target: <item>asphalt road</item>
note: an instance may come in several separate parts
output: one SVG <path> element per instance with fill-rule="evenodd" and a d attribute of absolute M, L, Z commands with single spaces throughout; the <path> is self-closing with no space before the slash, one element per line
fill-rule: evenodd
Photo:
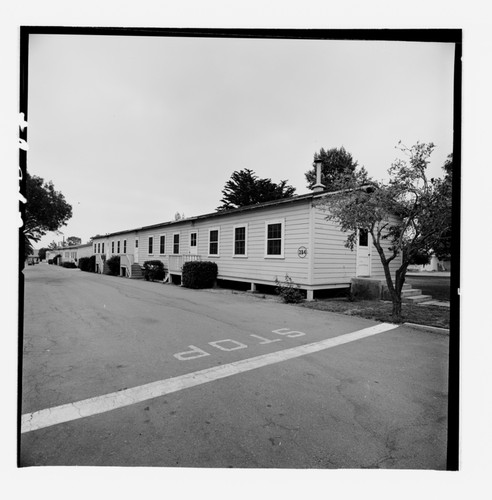
<path fill-rule="evenodd" d="M 306 354 L 298 354 L 301 346 L 336 341 L 344 335 L 378 325 L 372 321 L 286 305 L 247 294 L 236 294 L 226 290 L 198 291 L 175 286 L 92 274 L 42 264 L 25 268 L 24 344 L 21 412 L 26 422 L 34 422 L 36 414 L 58 415 L 56 408 L 66 405 L 80 412 L 68 422 L 44 420 L 40 428 L 22 427 L 20 465 L 87 465 L 272 468 L 363 468 L 446 469 L 448 336 L 401 327 Z M 110 411 L 104 408 L 89 416 L 83 416 L 87 399 L 108 395 L 110 402 L 126 397 L 124 405 Z M 173 385 L 173 390 L 161 396 L 137 399 L 139 389 L 155 382 L 159 387 Z M 291 359 L 282 359 L 284 352 L 298 353 Z M 265 365 L 254 367 L 255 359 L 266 359 Z M 223 370 L 229 375 L 222 378 L 215 376 Z"/>

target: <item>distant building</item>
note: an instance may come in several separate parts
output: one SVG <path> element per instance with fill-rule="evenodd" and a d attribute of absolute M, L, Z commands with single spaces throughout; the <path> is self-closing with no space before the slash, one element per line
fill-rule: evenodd
<path fill-rule="evenodd" d="M 27 264 L 30 265 L 36 264 L 39 263 L 39 257 L 38 250 L 33 250 L 33 254 L 29 255 L 27 258 Z"/>
<path fill-rule="evenodd" d="M 88 257 L 92 255 L 92 246 L 90 243 L 80 245 L 65 247 L 59 247 L 55 249 L 47 250 L 46 255 L 46 260 L 48 261 L 53 260 L 58 265 L 62 265 L 63 262 L 71 262 L 77 264 L 79 259 L 83 257 Z"/>

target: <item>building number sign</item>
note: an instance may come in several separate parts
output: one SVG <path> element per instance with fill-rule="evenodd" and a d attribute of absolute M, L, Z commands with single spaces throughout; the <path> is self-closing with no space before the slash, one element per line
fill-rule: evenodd
<path fill-rule="evenodd" d="M 298 257 L 303 258 L 305 258 L 307 254 L 307 248 L 303 246 L 302 246 L 298 248 Z"/>

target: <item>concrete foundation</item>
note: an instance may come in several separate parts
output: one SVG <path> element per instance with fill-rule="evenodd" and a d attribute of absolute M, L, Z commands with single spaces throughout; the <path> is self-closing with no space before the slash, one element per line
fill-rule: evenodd
<path fill-rule="evenodd" d="M 360 300 L 364 299 L 369 300 L 378 300 L 384 298 L 385 291 L 387 295 L 387 288 L 384 283 L 379 280 L 372 279 L 368 278 L 351 278 L 351 293 L 354 298 Z"/>

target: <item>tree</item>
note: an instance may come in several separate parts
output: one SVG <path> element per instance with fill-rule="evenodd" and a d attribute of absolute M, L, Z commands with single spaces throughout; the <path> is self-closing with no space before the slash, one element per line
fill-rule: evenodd
<path fill-rule="evenodd" d="M 370 234 L 383 266 L 387 285 L 393 304 L 392 314 L 394 321 L 401 322 L 401 294 L 408 266 L 413 259 L 422 254 L 428 254 L 435 248 L 450 229 L 450 198 L 443 197 L 443 179 L 428 179 L 426 173 L 427 164 L 434 148 L 433 144 L 418 143 L 409 149 L 399 143 L 399 149 L 407 156 L 406 160 L 396 159 L 388 171 L 391 179 L 387 183 L 371 181 L 364 173 L 356 172 L 353 179 L 339 183 L 340 190 L 324 197 L 318 205 L 329 211 L 327 218 L 338 222 L 341 226 L 341 230 L 349 233 L 345 245 L 353 250 L 359 230 L 366 230 Z M 389 264 L 401 255 L 401 265 L 397 268 L 393 278 Z"/>
<path fill-rule="evenodd" d="M 73 246 L 80 245 L 82 242 L 81 238 L 72 236 L 67 238 L 67 245 L 69 246 Z"/>
<path fill-rule="evenodd" d="M 45 260 L 46 258 L 46 253 L 48 249 L 48 248 L 43 247 L 38 250 L 38 254 L 39 260 Z"/>
<path fill-rule="evenodd" d="M 446 223 L 446 225 L 449 229 L 445 232 L 440 240 L 436 242 L 435 246 L 433 248 L 433 252 L 439 260 L 449 259 L 451 255 L 452 233 L 451 226 L 452 185 L 453 154 L 449 154 L 443 168 L 445 175 L 444 179 L 438 181 L 438 190 L 443 200 L 448 207 L 447 212 L 449 219 Z"/>
<path fill-rule="evenodd" d="M 314 153 L 312 169 L 306 172 L 305 176 L 308 183 L 308 189 L 312 189 L 316 181 L 316 169 L 315 164 L 316 160 L 322 160 L 321 171 L 321 183 L 325 186 L 327 190 L 334 190 L 339 178 L 346 176 L 351 177 L 355 172 L 358 165 L 357 161 L 354 161 L 352 155 L 346 151 L 343 145 L 340 149 L 334 148 L 328 150 L 320 149 L 319 153 Z"/>
<path fill-rule="evenodd" d="M 295 188 L 288 185 L 286 180 L 282 180 L 279 184 L 272 182 L 270 178 L 260 179 L 251 169 L 242 169 L 244 170 L 234 172 L 226 183 L 224 189 L 222 190 L 223 198 L 221 199 L 222 205 L 217 208 L 218 211 L 227 210 L 260 203 L 273 200 L 292 197 L 295 192 Z"/>
<path fill-rule="evenodd" d="M 185 219 L 185 215 L 183 211 L 183 213 L 180 213 L 179 211 L 175 213 L 174 220 L 177 221 L 184 219 Z"/>
<path fill-rule="evenodd" d="M 53 241 L 48 245 L 48 249 L 51 250 L 57 249 L 58 247 L 57 243 L 54 241 Z"/>
<path fill-rule="evenodd" d="M 24 221 L 24 225 L 25 257 L 33 253 L 33 242 L 37 242 L 49 231 L 57 231 L 61 226 L 65 225 L 72 215 L 72 207 L 66 201 L 62 193 L 56 191 L 52 182 L 46 182 L 41 177 L 33 176 L 26 172 L 26 201 Z"/>

